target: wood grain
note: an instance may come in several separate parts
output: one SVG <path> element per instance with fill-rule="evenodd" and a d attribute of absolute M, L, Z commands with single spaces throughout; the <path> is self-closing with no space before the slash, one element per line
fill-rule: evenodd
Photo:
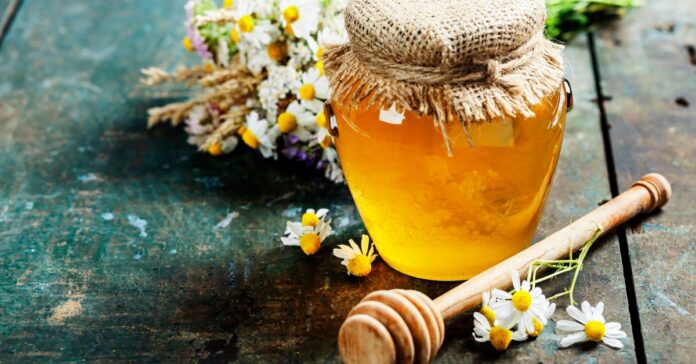
<path fill-rule="evenodd" d="M 404 277 L 379 262 L 367 280 L 350 279 L 327 245 L 310 259 L 278 242 L 286 220 L 298 218 L 302 208 L 330 207 L 339 233 L 328 245 L 359 236 L 364 230 L 346 187 L 326 184 L 322 178 L 297 166 L 267 161 L 243 150 L 228 158 L 218 159 L 196 153 L 186 144 L 182 129 L 159 128 L 149 133 L 145 128 L 147 108 L 183 96 L 180 87 L 151 92 L 137 85 L 140 68 L 154 64 L 172 68 L 180 62 L 196 62 L 196 57 L 181 51 L 183 10 L 169 1 L 47 1 L 25 0 L 0 51 L 0 203 L 0 361 L 73 361 L 328 362 L 338 361 L 336 334 L 348 311 L 365 295 L 377 289 L 412 288 L 434 297 L 454 286 Z M 569 115 L 569 127 L 556 178 L 538 236 L 547 236 L 595 207 L 609 196 L 586 45 L 580 40 L 567 50 L 575 76 L 576 110 Z M 635 361 L 632 341 L 620 352 L 601 346 L 559 350 L 558 335 L 550 324 L 536 341 L 514 346 L 502 355 L 475 343 L 471 336 L 472 320 L 468 315 L 448 325 L 448 337 L 437 360 L 443 363 L 479 362 L 495 359 L 501 362 Z M 616 239 L 609 237 L 592 252 L 577 287 L 577 297 L 607 304 L 607 317 L 631 330 Z M 50 326 L 54 311 L 68 303 L 81 307 Z M 227 229 L 213 229 L 232 210 L 241 214 Z M 548 291 L 561 289 L 570 282 L 564 278 L 545 286 Z"/>
<path fill-rule="evenodd" d="M 635 224 L 629 229 L 628 242 L 638 300 L 638 306 L 648 362 L 691 362 L 696 355 L 696 347 L 683 337 L 684 333 L 696 332 L 696 276 L 693 264 L 696 248 L 695 229 L 696 207 L 696 63 L 696 8 L 692 0 L 648 1 L 613 28 L 601 33 L 598 42 L 598 50 L 605 91 L 612 98 L 606 105 L 611 131 L 619 187 L 624 188 L 635 178 L 646 170 L 659 169 L 673 182 L 674 199 L 663 212 L 644 222 Z"/>

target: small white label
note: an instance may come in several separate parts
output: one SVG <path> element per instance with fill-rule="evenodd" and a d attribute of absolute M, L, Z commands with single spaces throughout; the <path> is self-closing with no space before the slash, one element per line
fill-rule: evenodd
<path fill-rule="evenodd" d="M 330 118 L 329 123 L 330 121 L 330 128 L 333 129 L 337 129 L 338 127 L 337 120 L 335 115 L 332 115 Z"/>
<path fill-rule="evenodd" d="M 379 117 L 380 121 L 390 124 L 397 125 L 401 125 L 405 118 L 404 114 L 397 112 L 395 105 L 391 105 L 393 106 L 388 110 L 381 110 Z"/>

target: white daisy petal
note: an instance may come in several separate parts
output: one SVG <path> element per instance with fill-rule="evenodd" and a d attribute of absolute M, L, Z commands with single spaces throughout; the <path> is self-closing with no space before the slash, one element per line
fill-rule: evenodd
<path fill-rule="evenodd" d="M 482 342 L 481 343 L 489 341 L 488 338 L 481 337 L 477 337 L 474 333 L 473 335 L 474 339 L 478 342 Z"/>
<path fill-rule="evenodd" d="M 516 271 L 512 271 L 512 274 L 511 272 L 513 286 L 515 291 L 519 291 L 521 287 L 520 284 L 520 277 L 518 272 Z"/>
<path fill-rule="evenodd" d="M 485 291 L 482 295 L 482 305 L 484 306 L 488 306 L 491 298 L 491 295 L 489 291 Z"/>
<path fill-rule="evenodd" d="M 612 331 L 617 331 L 621 329 L 621 324 L 617 322 L 610 322 L 605 324 L 605 328 L 607 332 Z"/>
<path fill-rule="evenodd" d="M 599 301 L 593 311 L 593 314 L 596 315 L 602 316 L 603 314 L 604 307 L 604 303 Z"/>
<path fill-rule="evenodd" d="M 527 340 L 528 336 L 528 335 L 523 332 L 519 330 L 517 330 L 513 332 L 513 334 L 512 339 L 515 341 L 523 341 Z"/>
<path fill-rule="evenodd" d="M 605 337 L 602 341 L 609 346 L 615 348 L 620 349 L 624 347 L 623 343 L 620 340 L 612 338 Z"/>
<path fill-rule="evenodd" d="M 521 289 L 523 290 L 529 292 L 531 287 L 528 281 L 524 280 L 523 282 L 522 280 Z"/>
<path fill-rule="evenodd" d="M 503 291 L 499 289 L 494 289 L 492 292 L 492 296 L 495 298 L 504 299 L 508 300 L 512 298 L 512 295 L 507 292 Z"/>
<path fill-rule="evenodd" d="M 608 338 L 617 339 L 626 338 L 627 336 L 627 334 L 625 332 L 621 331 L 611 331 L 607 330 L 605 333 L 605 337 Z"/>
<path fill-rule="evenodd" d="M 591 319 L 593 316 L 593 309 L 591 305 L 587 301 L 583 301 L 581 305 L 582 312 L 587 319 Z"/>
<path fill-rule="evenodd" d="M 368 252 L 369 244 L 369 238 L 367 235 L 363 235 L 361 239 L 361 252 L 364 254 Z"/>
<path fill-rule="evenodd" d="M 299 240 L 285 237 L 281 237 L 281 242 L 286 246 L 299 246 Z"/>
<path fill-rule="evenodd" d="M 568 347 L 574 344 L 587 341 L 587 338 L 584 332 L 579 332 L 572 334 L 563 338 L 560 343 L 562 347 Z"/>
<path fill-rule="evenodd" d="M 355 255 L 351 253 L 345 251 L 341 249 L 334 249 L 333 251 L 333 255 L 339 258 L 348 260 L 352 259 Z"/>
<path fill-rule="evenodd" d="M 568 306 L 566 310 L 568 314 L 569 315 L 576 320 L 581 323 L 584 324 L 588 321 L 587 317 L 583 314 L 584 313 L 574 306 Z"/>
<path fill-rule="evenodd" d="M 488 330 L 490 329 L 490 324 L 486 317 L 482 314 L 478 312 L 476 312 L 472 315 L 474 316 L 475 324 L 477 323 L 483 327 L 484 328 Z"/>
<path fill-rule="evenodd" d="M 352 249 L 358 254 L 362 253 L 361 252 L 360 249 L 356 243 L 351 239 L 350 241 L 349 239 L 349 243 Z"/>
<path fill-rule="evenodd" d="M 534 325 L 531 314 L 527 312 L 526 312 L 522 315 L 522 319 L 521 322 L 524 323 L 526 333 L 527 332 L 533 332 L 534 330 Z"/>
<path fill-rule="evenodd" d="M 583 331 L 585 326 L 581 324 L 573 321 L 565 320 L 559 320 L 556 324 L 556 328 L 563 331 L 571 331 L 569 332 Z"/>

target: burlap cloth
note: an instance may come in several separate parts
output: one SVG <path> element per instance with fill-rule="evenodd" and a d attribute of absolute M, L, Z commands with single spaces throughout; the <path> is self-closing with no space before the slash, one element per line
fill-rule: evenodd
<path fill-rule="evenodd" d="M 445 136 L 444 122 L 459 120 L 465 128 L 471 123 L 486 121 L 501 117 L 534 116 L 533 106 L 561 86 L 563 74 L 562 46 L 544 38 L 544 26 L 546 15 L 544 0 L 351 0 L 346 11 L 345 21 L 350 40 L 348 44 L 327 46 L 324 55 L 325 70 L 332 87 L 332 99 L 346 105 L 356 106 L 367 99 L 369 108 L 376 105 L 385 108 L 395 104 L 398 109 L 411 111 L 419 115 L 434 115 Z"/>

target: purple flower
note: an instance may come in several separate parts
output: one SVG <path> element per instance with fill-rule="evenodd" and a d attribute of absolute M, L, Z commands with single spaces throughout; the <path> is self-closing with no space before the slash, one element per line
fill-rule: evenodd
<path fill-rule="evenodd" d="M 189 38 L 193 47 L 202 58 L 206 60 L 212 60 L 212 55 L 204 39 L 201 35 L 197 28 L 193 24 L 193 18 L 195 15 L 194 8 L 201 0 L 190 0 L 185 4 L 186 18 L 186 31 Z"/>
<path fill-rule="evenodd" d="M 281 148 L 281 153 L 290 160 L 300 162 L 311 168 L 319 170 L 325 170 L 326 164 L 322 159 L 322 151 L 319 145 L 312 146 L 302 143 L 295 135 L 283 135 L 283 148 Z"/>

